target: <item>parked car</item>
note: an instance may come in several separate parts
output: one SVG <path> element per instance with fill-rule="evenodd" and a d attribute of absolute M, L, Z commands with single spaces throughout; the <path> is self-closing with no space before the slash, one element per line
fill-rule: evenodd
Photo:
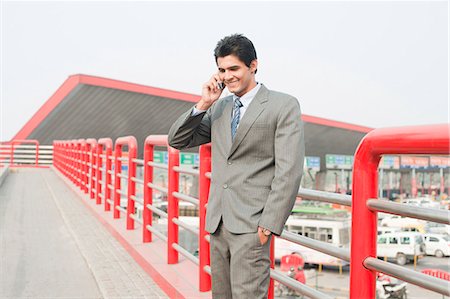
<path fill-rule="evenodd" d="M 441 223 L 429 222 L 427 225 L 427 233 L 438 234 L 445 234 L 450 235 L 450 225 L 442 224 Z"/>
<path fill-rule="evenodd" d="M 414 260 L 414 256 L 421 257 L 425 256 L 426 247 L 422 234 L 414 232 L 405 232 L 401 231 L 397 232 L 382 234 L 379 235 L 377 241 L 377 256 L 380 258 L 385 258 L 389 260 L 394 260 L 400 265 L 404 265 L 408 262 Z"/>
<path fill-rule="evenodd" d="M 390 216 L 383 218 L 380 222 L 380 226 L 385 227 L 396 227 L 401 229 L 402 228 L 416 228 L 415 232 L 416 231 L 424 233 L 425 231 L 426 221 L 413 218 L 405 217 L 397 215 L 390 215 Z"/>
<path fill-rule="evenodd" d="M 410 198 L 402 200 L 401 202 L 406 204 L 423 207 L 428 208 L 433 208 L 438 209 L 440 208 L 440 204 L 439 201 L 437 201 L 429 197 L 421 197 L 417 198 Z"/>
<path fill-rule="evenodd" d="M 446 256 L 450 256 L 450 238 L 448 235 L 432 234 L 424 234 L 424 239 L 426 247 L 426 254 L 429 255 L 435 255 L 435 256 L 440 258 Z"/>

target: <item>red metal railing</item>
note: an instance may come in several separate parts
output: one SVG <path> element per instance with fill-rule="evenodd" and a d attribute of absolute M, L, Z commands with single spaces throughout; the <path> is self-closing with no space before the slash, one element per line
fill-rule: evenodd
<path fill-rule="evenodd" d="M 114 171 L 115 175 L 114 196 L 114 218 L 120 218 L 120 211 L 123 211 L 120 206 L 121 194 L 121 188 L 122 160 L 122 149 L 124 145 L 128 146 L 128 173 L 127 180 L 128 178 L 127 191 L 127 206 L 126 210 L 127 220 L 127 229 L 134 229 L 134 220 L 131 216 L 135 210 L 135 203 L 133 198 L 136 193 L 136 185 L 134 180 L 132 179 L 136 177 L 136 164 L 134 160 L 137 156 L 137 141 L 135 137 L 131 136 L 121 137 L 116 140 L 115 147 L 115 151 L 114 155 L 115 161 Z"/>
<path fill-rule="evenodd" d="M 96 202 L 97 204 L 101 204 L 103 196 L 104 202 L 104 207 L 105 211 L 110 211 L 110 204 L 109 200 L 111 200 L 111 190 L 109 187 L 111 184 L 111 177 L 112 165 L 111 160 L 113 143 L 110 138 L 103 138 L 99 140 L 97 146 L 97 167 Z M 102 174 L 103 157 L 104 157 L 105 161 L 105 166 L 104 173 L 105 179 L 104 188 L 103 188 L 102 179 L 103 175 Z M 105 157 L 103 154 L 103 148 L 105 148 Z M 104 195 L 102 195 L 102 188 L 104 189 Z"/>
<path fill-rule="evenodd" d="M 177 263 L 179 252 L 199 264 L 199 291 L 209 291 L 211 287 L 209 245 L 209 236 L 205 229 L 205 217 L 210 186 L 211 166 L 211 145 L 200 146 L 200 170 L 194 174 L 199 176 L 199 200 L 178 193 L 179 173 L 187 171 L 179 168 L 179 151 L 168 147 L 168 165 L 155 163 L 153 153 L 156 146 L 167 147 L 167 136 L 151 135 L 146 138 L 144 145 L 144 160 L 137 159 L 137 144 L 134 136 L 123 137 L 116 140 L 114 155 L 114 173 L 111 166 L 112 139 L 101 138 L 95 148 L 91 146 L 87 151 L 87 144 L 83 140 L 59 141 L 54 142 L 55 158 L 55 167 L 75 182 L 84 181 L 79 187 L 86 192 L 88 184 L 95 194 L 96 203 L 105 203 L 105 210 L 109 210 L 109 205 L 114 204 L 114 218 L 120 217 L 120 194 L 127 195 L 127 229 L 134 229 L 134 220 L 138 220 L 134 203 L 140 200 L 136 194 L 136 182 L 143 186 L 143 200 L 139 203 L 143 204 L 142 227 L 143 243 L 151 242 L 153 234 L 167 242 L 168 264 Z M 352 237 L 351 247 L 350 298 L 375 298 L 375 272 L 380 270 L 369 270 L 366 258 L 376 256 L 376 237 L 377 231 L 376 214 L 369 209 L 366 203 L 369 199 L 377 197 L 377 173 L 379 158 L 384 154 L 449 154 L 449 142 L 448 125 L 373 130 L 364 138 L 356 153 L 353 178 L 353 204 L 347 195 L 326 194 L 320 191 L 300 190 L 298 195 L 308 199 L 352 206 Z M 194 231 L 178 219 L 178 199 L 186 200 L 199 205 L 199 255 L 198 260 L 181 248 L 178 243 L 179 225 Z M 349 262 L 350 255 L 347 250 L 340 248 L 332 248 L 324 242 L 313 240 L 284 231 L 281 238 L 334 256 Z M 269 298 L 273 298 L 273 278 L 313 298 L 326 298 L 326 295 L 285 277 L 276 270 L 272 270 Z M 154 190 L 167 193 L 168 201 L 167 213 L 156 208 L 153 204 L 153 196 Z M 168 187 L 164 188 L 156 185 L 153 180 L 154 167 L 168 170 Z M 153 226 L 153 212 L 168 220 L 168 232 L 166 237 Z M 136 177 L 136 165 L 143 165 L 143 181 Z M 127 178 L 128 182 L 127 194 L 121 191 L 121 178 Z M 129 170 L 126 176 L 121 171 L 122 161 L 127 161 Z M 122 148 L 128 145 L 128 160 L 123 159 Z M 97 169 L 95 174 L 91 174 L 91 180 L 87 181 L 84 177 L 93 168 Z M 271 248 L 272 268 L 274 268 L 274 243 L 272 240 Z M 95 159 L 88 160 L 88 156 L 94 157 L 93 151 L 96 151 Z M 94 175 L 96 188 L 92 188 Z M 113 190 L 113 202 L 109 190 Z M 103 155 L 103 147 L 107 151 Z"/>
<path fill-rule="evenodd" d="M 443 154 L 447 156 L 450 152 L 449 147 L 450 141 L 448 124 L 440 125 L 378 129 L 367 134 L 361 142 L 358 148 L 354 159 L 353 178 L 352 223 L 350 278 L 350 298 L 375 298 L 376 293 L 375 286 L 376 272 L 366 268 L 365 261 L 367 257 L 376 257 L 377 213 L 370 210 L 367 205 L 368 199 L 377 198 L 378 176 L 378 166 L 381 156 L 385 154 Z"/>
<path fill-rule="evenodd" d="M 15 158 L 15 152 L 16 148 L 15 147 L 16 145 L 29 144 L 34 144 L 35 146 L 35 160 L 34 167 L 39 167 L 39 141 L 37 140 L 32 140 L 28 139 L 26 140 L 13 140 L 9 142 L 0 142 L 0 146 L 1 144 L 2 146 L 0 149 L 0 164 L 4 164 L 4 162 L 5 158 L 9 156 L 9 162 L 8 164 L 12 167 L 16 167 L 27 166 L 22 163 L 16 163 L 14 162 Z"/>

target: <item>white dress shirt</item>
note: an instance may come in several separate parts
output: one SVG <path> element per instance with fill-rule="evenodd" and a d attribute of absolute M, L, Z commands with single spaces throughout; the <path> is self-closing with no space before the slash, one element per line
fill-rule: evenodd
<path fill-rule="evenodd" d="M 240 109 L 240 120 L 243 117 L 248 107 L 255 96 L 259 90 L 262 84 L 258 83 L 257 84 L 253 89 L 252 89 L 241 97 L 239 97 L 233 94 L 233 102 L 237 97 L 240 100 L 243 106 Z M 202 110 L 198 109 L 194 106 L 191 116 L 195 116 L 206 111 L 207 110 Z M 231 118 L 231 120 L 233 116 L 232 114 Z"/>

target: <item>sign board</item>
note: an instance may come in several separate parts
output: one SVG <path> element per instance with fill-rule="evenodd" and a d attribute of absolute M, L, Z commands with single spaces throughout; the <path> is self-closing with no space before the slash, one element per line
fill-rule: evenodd
<path fill-rule="evenodd" d="M 450 157 L 440 156 L 430 156 L 430 166 L 433 168 L 449 168 L 450 166 Z"/>
<path fill-rule="evenodd" d="M 320 169 L 320 157 L 306 156 L 305 159 L 305 167 L 308 169 L 310 169 L 319 171 Z"/>
<path fill-rule="evenodd" d="M 196 153 L 180 153 L 180 165 L 199 165 L 199 155 Z M 157 163 L 167 164 L 168 162 L 168 152 L 164 151 L 154 151 L 154 162 Z"/>
<path fill-rule="evenodd" d="M 347 155 L 337 155 L 327 154 L 326 156 L 325 154 L 326 160 L 326 168 L 329 169 L 352 169 L 353 161 L 353 156 Z"/>
<path fill-rule="evenodd" d="M 383 156 L 379 164 L 379 168 L 382 169 L 399 169 L 400 167 L 400 157 L 396 156 L 392 156 L 387 155 Z"/>
<path fill-rule="evenodd" d="M 412 168 L 419 169 L 424 169 L 429 167 L 429 157 L 417 156 L 401 156 L 400 161 L 401 161 L 400 168 L 405 169 L 414 169 Z"/>

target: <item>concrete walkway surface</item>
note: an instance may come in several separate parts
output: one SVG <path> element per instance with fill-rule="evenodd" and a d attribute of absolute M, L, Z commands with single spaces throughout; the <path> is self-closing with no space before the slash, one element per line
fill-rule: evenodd
<path fill-rule="evenodd" d="M 52 169 L 41 169 L 17 168 L 10 170 L 0 189 L 0 298 L 131 298 L 135 299 L 146 298 L 169 298 L 144 270 L 129 254 L 112 234 L 101 224 L 80 199 Z"/>

